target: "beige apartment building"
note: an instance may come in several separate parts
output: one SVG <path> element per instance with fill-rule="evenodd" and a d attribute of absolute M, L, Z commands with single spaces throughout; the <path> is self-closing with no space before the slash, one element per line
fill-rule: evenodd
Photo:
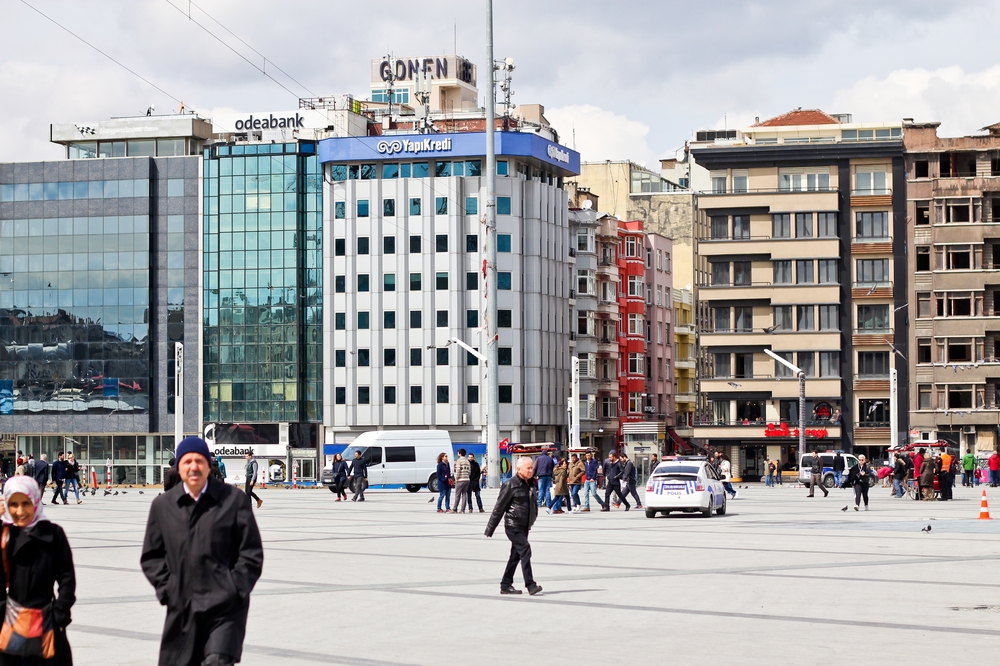
<path fill-rule="evenodd" d="M 700 390 L 694 437 L 702 444 L 728 452 L 736 474 L 754 480 L 762 475 L 765 454 L 789 466 L 798 462 L 797 428 L 805 426 L 807 450 L 839 449 L 880 456 L 890 444 L 891 374 L 898 375 L 898 432 L 906 433 L 908 394 L 906 315 L 908 268 L 905 263 L 906 197 L 901 123 L 882 125 L 854 124 L 849 116 L 833 116 L 820 111 L 798 109 L 721 139 L 692 144 L 692 159 L 709 173 L 709 188 L 696 194 L 695 235 L 696 322 L 699 335 Z M 806 374 L 806 424 L 798 423 L 799 382 L 792 372 L 765 354 L 768 349 L 801 368 Z"/>
<path fill-rule="evenodd" d="M 908 228 L 908 268 L 914 277 L 908 291 L 911 325 L 909 344 L 915 389 L 910 396 L 910 441 L 948 440 L 964 450 L 992 451 L 996 448 L 1000 416 L 996 391 L 1000 381 L 1000 311 L 997 304 L 1000 286 L 1000 125 L 984 128 L 987 134 L 954 138 L 937 137 L 938 123 L 905 123 L 903 128 L 907 181 L 907 214 L 912 223 Z"/>

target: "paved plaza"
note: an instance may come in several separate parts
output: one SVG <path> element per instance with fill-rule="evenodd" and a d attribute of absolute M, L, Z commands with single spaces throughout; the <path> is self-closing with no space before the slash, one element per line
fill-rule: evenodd
<path fill-rule="evenodd" d="M 482 536 L 488 514 L 436 514 L 429 492 L 369 491 L 366 503 L 337 503 L 327 490 L 265 490 L 263 508 L 256 512 L 265 543 L 265 569 L 252 597 L 243 664 L 434 664 L 513 663 L 516 658 L 533 664 L 632 663 L 703 663 L 706 657 L 730 664 L 833 663 L 840 660 L 907 664 L 984 663 L 1000 643 L 1000 521 L 978 521 L 980 491 L 956 488 L 956 501 L 928 503 L 890 499 L 886 489 L 873 488 L 871 512 L 840 511 L 854 496 L 848 489 L 807 500 L 805 489 L 754 486 L 742 490 L 726 516 L 647 518 L 639 511 L 540 516 L 531 536 L 535 574 L 544 591 L 540 596 L 499 597 L 499 579 L 509 548 L 501 528 L 492 540 Z M 69 633 L 77 664 L 155 664 L 164 614 L 137 563 L 149 504 L 158 490 L 132 491 L 116 497 L 88 496 L 83 505 L 46 507 L 50 517 L 66 529 L 74 550 L 79 598 Z M 495 490 L 483 497 L 491 506 Z"/>

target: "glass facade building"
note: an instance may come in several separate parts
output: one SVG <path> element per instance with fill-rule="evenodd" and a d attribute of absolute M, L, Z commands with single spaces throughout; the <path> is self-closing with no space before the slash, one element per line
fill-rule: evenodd
<path fill-rule="evenodd" d="M 314 142 L 301 141 L 296 143 L 216 144 L 203 149 L 203 228 L 204 422 L 227 424 L 289 423 L 291 446 L 315 446 L 316 427 L 322 420 L 322 176 Z"/>

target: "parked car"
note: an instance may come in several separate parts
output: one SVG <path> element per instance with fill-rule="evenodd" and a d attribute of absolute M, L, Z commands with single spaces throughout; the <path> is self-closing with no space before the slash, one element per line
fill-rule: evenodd
<path fill-rule="evenodd" d="M 727 506 L 727 500 L 722 478 L 703 456 L 680 456 L 663 462 L 658 465 L 648 479 L 645 490 L 645 514 L 647 518 L 654 518 L 658 512 L 668 516 L 671 511 L 694 512 L 701 512 L 704 517 L 711 517 L 713 510 L 719 515 L 725 515 Z"/>

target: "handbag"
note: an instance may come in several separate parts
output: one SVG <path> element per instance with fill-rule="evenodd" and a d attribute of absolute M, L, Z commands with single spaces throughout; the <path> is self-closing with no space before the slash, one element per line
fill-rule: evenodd
<path fill-rule="evenodd" d="M 55 634 L 51 609 L 34 609 L 24 607 L 10 597 L 10 570 L 7 552 L 7 546 L 9 535 L 9 526 L 4 526 L 0 546 L 6 579 L 7 598 L 5 615 L 0 633 L 0 652 L 23 657 L 37 657 L 43 659 L 50 659 L 55 656 Z"/>

